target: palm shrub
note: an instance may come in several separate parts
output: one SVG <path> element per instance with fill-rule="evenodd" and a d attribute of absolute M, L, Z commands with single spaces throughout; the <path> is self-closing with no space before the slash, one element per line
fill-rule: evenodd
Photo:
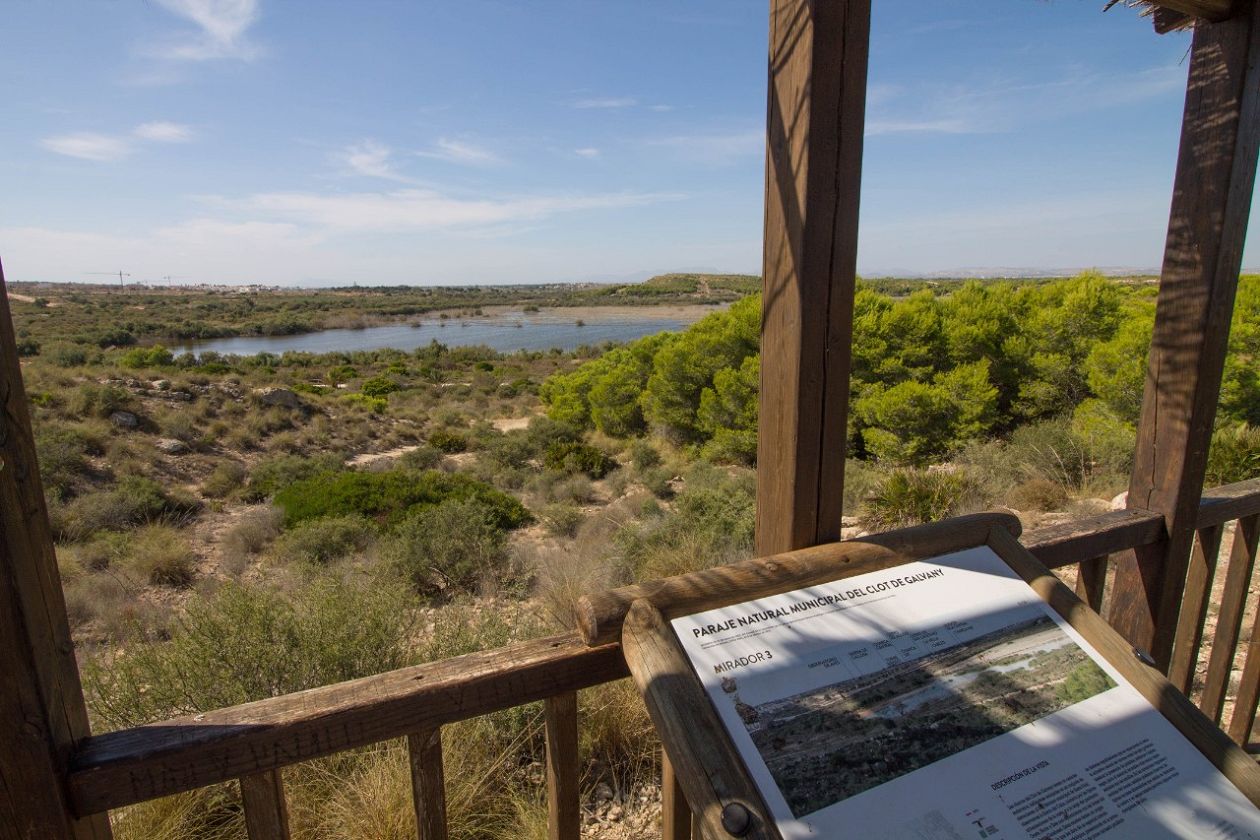
<path fill-rule="evenodd" d="M 875 532 L 916 524 L 936 521 L 961 513 L 978 502 L 978 485 L 965 471 L 935 471 L 906 469 L 892 471 L 880 486 L 866 500 L 859 515 L 864 527 Z"/>
<path fill-rule="evenodd" d="M 1206 486 L 1216 486 L 1246 480 L 1260 476 L 1260 429 L 1244 423 L 1222 427 L 1214 433 L 1209 450 L 1205 479 Z"/>

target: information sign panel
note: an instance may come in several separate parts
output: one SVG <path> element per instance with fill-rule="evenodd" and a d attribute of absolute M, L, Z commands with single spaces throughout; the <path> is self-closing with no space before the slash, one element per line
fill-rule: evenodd
<path fill-rule="evenodd" d="M 1030 586 L 991 545 L 671 619 L 673 641 L 684 653 L 708 700 L 781 838 L 860 837 L 875 840 L 1026 840 L 1107 838 L 1260 838 L 1260 811 L 1150 699 L 1151 687 L 1131 662 L 1117 662 L 1115 636 L 1100 651 L 1097 625 L 1087 637 Z"/>

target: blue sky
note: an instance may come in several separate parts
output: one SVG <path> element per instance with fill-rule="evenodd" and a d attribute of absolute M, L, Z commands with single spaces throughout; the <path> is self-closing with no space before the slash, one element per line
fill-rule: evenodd
<path fill-rule="evenodd" d="M 0 127 L 0 254 L 10 280 L 101 280 L 88 272 L 128 270 L 135 280 L 303 285 L 496 283 L 637 279 L 672 269 L 760 272 L 767 28 L 766 0 L 703 2 L 329 2 L 325 0 L 34 0 L 7 4 L 0 39 L 0 89 L 7 115 Z M 1099 0 L 875 0 L 858 269 L 869 275 L 1001 268 L 1154 267 L 1160 262 L 1184 92 L 1188 35 L 1155 36 L 1148 21 L 1123 8 L 1103 14 Z"/>

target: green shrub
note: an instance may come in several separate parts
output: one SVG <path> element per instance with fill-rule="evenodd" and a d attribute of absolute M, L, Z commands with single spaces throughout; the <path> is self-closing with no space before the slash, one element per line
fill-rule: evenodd
<path fill-rule="evenodd" d="M 511 529 L 530 522 L 531 516 L 520 502 L 482 482 L 461 474 L 447 474 L 436 471 L 417 473 L 407 470 L 392 470 L 378 473 L 343 472 L 322 474 L 290 485 L 275 495 L 275 502 L 285 513 L 286 523 L 291 526 L 308 519 L 353 513 L 368 517 L 387 525 L 397 524 L 416 508 L 432 507 L 448 500 L 477 500 L 491 510 L 496 527 Z"/>
<path fill-rule="evenodd" d="M 78 480 L 90 472 L 86 457 L 89 453 L 100 454 L 99 442 L 88 435 L 80 428 L 55 422 L 40 423 L 35 432 L 36 454 L 45 491 L 50 498 L 61 500 L 73 495 Z"/>
<path fill-rule="evenodd" d="M 399 465 L 404 468 L 413 470 L 422 471 L 435 468 L 443 459 L 443 453 L 430 446 L 420 446 L 403 454 L 399 460 Z"/>
<path fill-rule="evenodd" d="M 499 575 L 506 562 L 506 539 L 496 511 L 477 499 L 452 499 L 413 512 L 398 526 L 384 549 L 384 555 L 423 595 L 448 590 L 470 591 L 479 583 Z"/>
<path fill-rule="evenodd" d="M 170 366 L 173 361 L 173 354 L 167 349 L 161 345 L 155 345 L 147 348 L 139 347 L 133 348 L 123 353 L 119 360 L 120 365 L 126 368 L 135 369 Z"/>
<path fill-rule="evenodd" d="M 544 455 L 544 463 L 547 468 L 566 473 L 582 473 L 593 479 L 602 478 L 618 465 L 616 461 L 601 449 L 579 442 L 551 443 Z"/>
<path fill-rule="evenodd" d="M 860 514 L 864 526 L 873 532 L 922 523 L 937 521 L 964 512 L 977 504 L 978 486 L 965 471 L 894 470 L 865 501 Z"/>
<path fill-rule="evenodd" d="M 309 479 L 321 474 L 336 472 L 344 469 L 342 459 L 334 454 L 326 454 L 313 457 L 307 457 L 296 455 L 284 455 L 261 462 L 252 469 L 245 495 L 246 500 L 256 502 L 270 497 L 280 490 L 302 480 Z"/>
<path fill-rule="evenodd" d="M 660 453 L 648 440 L 638 439 L 631 444 L 629 452 L 630 459 L 636 470 L 642 472 L 660 464 L 662 460 Z"/>
<path fill-rule="evenodd" d="M 622 574 L 628 579 L 656 578 L 745 559 L 752 551 L 756 508 L 755 478 L 749 471 L 742 471 L 732 474 L 699 461 L 687 475 L 682 491 L 676 496 L 673 512 L 665 516 L 651 516 L 632 527 L 619 531 L 615 539 L 622 552 L 626 566 Z"/>
<path fill-rule="evenodd" d="M 168 493 L 153 480 L 140 476 L 123 476 L 113 488 L 79 496 L 66 507 L 63 529 L 71 539 L 81 539 L 101 530 L 121 530 L 135 525 L 162 520 L 179 520 L 198 510 L 196 501 Z"/>
<path fill-rule="evenodd" d="M 376 533 L 373 523 L 362 515 L 331 516 L 303 521 L 279 537 L 273 549 L 277 556 L 287 562 L 301 562 L 324 565 L 365 550 L 371 545 Z"/>
<path fill-rule="evenodd" d="M 81 386 L 71 394 L 69 408 L 70 413 L 83 417 L 94 417 L 107 418 L 113 412 L 130 408 L 132 400 L 130 395 L 125 389 L 112 385 L 98 385 L 89 383 Z"/>
<path fill-rule="evenodd" d="M 1204 486 L 1212 487 L 1246 480 L 1260 476 L 1260 429 L 1244 423 L 1218 428 L 1213 435 L 1209 450 Z"/>
<path fill-rule="evenodd" d="M 94 713 L 110 727 L 134 726 L 173 716 L 207 711 L 377 673 L 409 664 L 408 646 L 412 630 L 405 602 L 393 587 L 349 584 L 321 578 L 294 592 L 227 584 L 208 599 L 193 599 L 169 640 L 130 645 L 118 655 L 89 661 L 84 675 Z"/>
<path fill-rule="evenodd" d="M 326 381 L 334 385 L 342 383 L 354 378 L 358 375 L 357 369 L 349 365 L 337 365 L 329 369 L 324 377 Z"/>
<path fill-rule="evenodd" d="M 377 375 L 366 380 L 361 384 L 360 391 L 361 393 L 370 397 L 383 398 L 402 389 L 401 387 L 394 379 L 381 375 Z"/>
<path fill-rule="evenodd" d="M 205 495 L 212 498 L 224 498 L 232 494 L 245 484 L 249 474 L 243 464 L 235 461 L 221 461 L 201 485 L 201 492 Z"/>
<path fill-rule="evenodd" d="M 428 445 L 444 453 L 453 454 L 466 451 L 468 447 L 468 439 L 464 434 L 444 429 L 438 429 L 428 435 Z"/>
<path fill-rule="evenodd" d="M 361 407 L 374 414 L 383 414 L 387 409 L 388 405 L 387 400 L 383 397 L 376 397 L 361 393 L 343 394 L 342 399 L 348 403 Z"/>
<path fill-rule="evenodd" d="M 584 514 L 580 508 L 573 504 L 557 503 L 546 506 L 541 513 L 541 519 L 546 529 L 551 535 L 561 537 L 574 537 L 584 518 Z"/>
<path fill-rule="evenodd" d="M 88 360 L 88 348 L 83 345 L 59 342 L 50 345 L 42 351 L 41 356 L 59 367 L 66 368 L 79 367 L 85 365 Z"/>

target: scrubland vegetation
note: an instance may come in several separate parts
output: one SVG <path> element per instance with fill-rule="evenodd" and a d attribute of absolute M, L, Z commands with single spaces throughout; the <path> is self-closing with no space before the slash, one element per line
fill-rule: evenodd
<path fill-rule="evenodd" d="M 63 289 L 13 306 L 58 557 L 96 729 L 110 729 L 218 707 L 509 643 L 572 627 L 573 603 L 584 592 L 740 559 L 751 552 L 754 511 L 760 298 L 744 295 L 756 279 L 673 275 L 636 287 L 505 290 L 412 289 L 242 295 L 219 293 L 126 295 Z M 1154 287 L 1086 275 L 1068 280 L 1017 284 L 949 284 L 940 288 L 862 287 L 856 309 L 845 526 L 875 530 L 1000 504 L 1034 519 L 1085 510 L 1125 488 L 1154 309 Z M 409 308 L 663 299 L 734 301 L 680 334 L 661 334 L 615 348 L 512 355 L 432 344 L 418 350 L 193 358 L 162 347 L 179 337 L 264 332 L 289 317 L 309 328 L 407 316 Z M 447 728 L 447 772 L 453 837 L 543 837 L 541 708 L 528 706 Z M 286 774 L 295 837 L 413 837 L 407 759 L 401 744 L 387 744 L 291 768 Z M 623 682 L 581 695 L 583 780 L 595 799 L 632 810 L 651 796 L 656 760 L 650 725 L 632 687 Z M 1240 286 L 1208 484 L 1260 475 L 1259 277 Z M 116 834 L 125 838 L 244 836 L 234 792 L 210 788 L 118 812 Z"/>

